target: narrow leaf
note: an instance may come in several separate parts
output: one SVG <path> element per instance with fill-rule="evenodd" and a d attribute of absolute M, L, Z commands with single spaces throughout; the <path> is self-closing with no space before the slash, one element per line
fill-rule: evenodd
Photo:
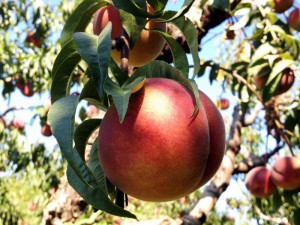
<path fill-rule="evenodd" d="M 85 201 L 97 209 L 101 210 L 114 215 L 124 217 L 132 218 L 136 219 L 135 215 L 121 208 L 116 205 L 111 201 L 103 190 L 102 191 L 100 187 L 91 187 L 86 184 L 79 178 L 77 174 L 74 170 L 69 164 L 67 170 L 67 175 L 68 181 L 73 188 L 85 199 Z"/>
<path fill-rule="evenodd" d="M 195 0 L 185 0 L 185 1 L 179 10 L 175 12 L 176 11 L 165 11 L 163 15 L 162 14 L 162 18 L 168 22 L 172 21 L 180 17 L 183 17 L 188 11 L 192 5 L 194 1 Z"/>
<path fill-rule="evenodd" d="M 295 63 L 293 60 L 280 60 L 280 61 L 276 63 L 272 69 L 270 76 L 269 76 L 267 81 L 266 84 L 267 85 L 274 79 L 279 76 L 280 78 L 281 76 L 280 74 L 287 68 L 288 68 Z"/>
<path fill-rule="evenodd" d="M 93 132 L 98 128 L 99 128 L 101 121 L 100 119 L 89 119 L 84 121 L 80 124 L 77 127 L 74 134 L 74 139 L 75 147 L 79 154 L 82 159 L 85 160 L 85 152 L 86 146 L 88 143 L 88 141 Z"/>
<path fill-rule="evenodd" d="M 98 61 L 100 68 L 100 76 L 94 77 L 97 89 L 101 99 L 104 100 L 105 96 L 103 85 L 105 80 L 108 75 L 108 71 L 110 63 L 111 45 L 111 35 L 112 25 L 109 21 L 108 25 L 103 29 L 98 38 L 98 46 L 97 50 L 98 54 Z"/>
<path fill-rule="evenodd" d="M 70 83 L 72 78 L 72 73 L 74 69 L 78 64 L 80 62 L 81 58 L 79 54 L 76 49 L 73 41 L 70 41 L 63 47 L 55 60 L 52 71 L 52 76 L 51 97 L 51 101 L 54 102 L 59 99 L 69 94 L 70 87 Z"/>
<path fill-rule="evenodd" d="M 199 47 L 198 44 L 198 37 L 197 32 L 193 24 L 188 18 L 181 17 L 174 20 L 172 22 L 173 24 L 180 29 L 184 36 L 191 52 L 192 58 L 193 58 L 194 68 L 194 77 L 197 75 L 200 69 L 200 60 L 198 52 Z"/>
<path fill-rule="evenodd" d="M 107 78 L 105 83 L 104 88 L 107 94 L 111 95 L 112 97 L 117 110 L 120 122 L 122 123 L 125 117 L 127 109 L 128 109 L 129 99 L 133 90 L 139 83 L 144 81 L 145 77 L 141 77 L 133 78 L 134 77 L 130 78 L 130 82 L 124 83 L 121 87 L 115 83 L 109 78 Z"/>
<path fill-rule="evenodd" d="M 96 138 L 92 145 L 91 150 L 89 157 L 88 166 L 93 174 L 94 174 L 96 181 L 102 190 L 108 195 L 108 191 L 107 187 L 106 178 L 102 169 L 100 165 L 100 163 L 98 155 L 98 138 Z"/>
<path fill-rule="evenodd" d="M 85 183 L 89 183 L 90 179 L 87 175 L 85 170 L 83 166 L 84 162 L 77 152 L 73 147 L 73 140 L 74 126 L 76 110 L 78 103 L 78 97 L 71 95 L 72 96 L 67 96 L 56 101 L 51 107 L 48 114 L 48 118 L 51 128 L 53 135 L 56 139 L 59 145 L 63 155 L 69 164 L 74 170 L 80 179 Z"/>
<path fill-rule="evenodd" d="M 88 101 L 93 103 L 97 103 L 97 105 L 99 101 L 103 107 L 107 108 L 104 103 L 103 103 L 99 97 L 98 92 L 96 88 L 95 83 L 93 79 L 89 79 L 87 83 L 84 86 L 79 97 L 79 100 L 83 100 L 84 99 Z"/>
<path fill-rule="evenodd" d="M 175 68 L 181 71 L 183 75 L 187 78 L 188 78 L 189 69 L 189 65 L 187 57 L 185 52 L 181 45 L 170 35 L 164 32 L 159 31 L 155 31 L 155 32 L 159 32 L 161 35 L 166 41 L 170 48 L 173 58 Z"/>
<path fill-rule="evenodd" d="M 271 45 L 269 43 L 265 43 L 265 44 L 260 45 L 256 50 L 252 57 L 250 67 L 251 65 L 251 64 L 255 63 L 257 60 L 262 59 L 262 58 L 270 53 L 276 49 Z"/>

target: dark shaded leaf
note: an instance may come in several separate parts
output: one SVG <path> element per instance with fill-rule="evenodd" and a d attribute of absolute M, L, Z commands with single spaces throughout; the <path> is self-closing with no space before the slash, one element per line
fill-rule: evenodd
<path fill-rule="evenodd" d="M 99 119 L 89 119 L 84 121 L 80 124 L 77 127 L 74 134 L 74 139 L 75 147 L 79 154 L 81 158 L 85 161 L 85 153 L 86 145 L 88 142 L 88 140 L 92 133 L 100 126 L 101 120 Z"/>
<path fill-rule="evenodd" d="M 61 98 L 69 94 L 70 89 L 70 85 L 72 77 L 72 73 L 74 69 L 78 64 L 81 60 L 81 58 L 79 54 L 76 49 L 73 41 L 70 41 L 64 46 L 60 52 L 55 60 L 52 71 L 52 78 L 51 95 L 51 99 L 52 103 Z"/>

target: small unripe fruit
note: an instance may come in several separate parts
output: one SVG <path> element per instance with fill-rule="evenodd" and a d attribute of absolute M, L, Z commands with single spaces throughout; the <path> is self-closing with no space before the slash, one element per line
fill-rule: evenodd
<path fill-rule="evenodd" d="M 297 31 L 300 31 L 300 8 L 296 8 L 289 14 L 288 21 L 288 25 Z"/>
<path fill-rule="evenodd" d="M 276 186 L 271 179 L 271 172 L 268 168 L 261 166 L 254 168 L 247 173 L 245 181 L 246 186 L 252 195 L 258 198 L 267 197 L 271 196 L 276 190 Z"/>
<path fill-rule="evenodd" d="M 273 0 L 274 2 L 274 9 L 276 13 L 282 13 L 289 9 L 293 4 L 293 0 Z"/>
<path fill-rule="evenodd" d="M 217 100 L 216 99 L 215 103 L 218 109 L 223 110 L 225 110 L 229 108 L 230 104 L 229 100 L 225 98 L 221 98 Z"/>
<path fill-rule="evenodd" d="M 37 47 L 41 47 L 42 42 L 42 38 L 38 36 L 37 35 L 37 34 L 31 31 L 30 32 L 29 31 L 25 40 L 28 43 L 30 43 Z"/>
<path fill-rule="evenodd" d="M 300 187 L 300 159 L 295 157 L 279 157 L 272 166 L 271 173 L 271 177 L 274 183 L 278 186 L 288 190 L 292 190 L 297 188 Z"/>
<path fill-rule="evenodd" d="M 175 81 L 163 78 L 147 78 L 144 87 L 131 95 L 128 107 L 124 121 L 121 124 L 114 104 L 109 108 L 102 121 L 99 133 L 99 161 L 106 177 L 122 191 L 137 198 L 148 201 L 164 201 L 175 200 L 190 194 L 210 179 L 219 167 L 224 155 L 225 143 L 225 132 L 223 120 L 219 112 L 207 96 L 199 92 L 201 103 L 197 114 L 191 117 L 194 110 L 195 104 L 193 95 L 186 87 Z"/>

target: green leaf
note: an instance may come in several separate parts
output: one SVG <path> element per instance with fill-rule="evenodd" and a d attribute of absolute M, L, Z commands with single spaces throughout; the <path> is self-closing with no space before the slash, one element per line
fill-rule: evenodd
<path fill-rule="evenodd" d="M 145 26 L 147 22 L 146 18 L 139 17 L 135 17 L 135 16 L 125 11 L 121 10 L 120 9 L 120 14 L 123 28 L 124 28 L 129 38 L 129 44 L 130 48 L 133 48 L 135 44 L 138 40 L 141 32 L 142 30 Z"/>
<path fill-rule="evenodd" d="M 300 216 L 299 218 L 300 212 L 300 208 L 298 208 L 294 210 L 293 214 L 293 218 L 294 222 L 293 220 L 294 223 L 292 224 L 300 224 Z"/>
<path fill-rule="evenodd" d="M 247 71 L 250 76 L 256 76 L 260 77 L 265 75 L 269 75 L 271 72 L 271 68 L 270 68 L 268 60 L 264 59 L 260 59 L 255 62 L 256 63 L 251 64 L 251 67 L 249 64 L 249 69 L 248 67 Z"/>
<path fill-rule="evenodd" d="M 96 11 L 103 6 L 110 4 L 110 1 L 102 0 L 86 0 L 81 3 L 78 6 L 68 19 L 63 29 L 60 40 L 61 45 L 63 46 L 71 40 L 73 36 L 73 33 L 77 32 L 81 32 L 85 31 L 85 30 L 91 19 L 91 18 Z"/>
<path fill-rule="evenodd" d="M 187 57 L 185 52 L 181 45 L 170 35 L 164 32 L 159 31 L 155 31 L 155 32 L 159 32 L 160 34 L 165 40 L 169 46 L 172 54 L 175 68 L 181 71 L 183 75 L 187 78 L 188 78 L 189 69 L 189 65 Z"/>
<path fill-rule="evenodd" d="M 71 95 L 72 96 L 67 96 L 58 100 L 54 102 L 50 109 L 48 114 L 48 118 L 51 128 L 53 135 L 56 139 L 59 145 L 63 155 L 69 164 L 73 169 L 80 179 L 87 184 L 91 181 L 90 177 L 89 177 L 85 168 L 85 164 L 84 162 L 75 149 L 74 151 L 73 142 L 73 138 L 75 118 L 76 110 L 78 103 L 78 97 Z"/>
<path fill-rule="evenodd" d="M 163 10 L 168 2 L 168 0 L 148 0 L 147 2 L 150 4 L 153 9 L 155 9 L 155 11 L 159 11 Z"/>
<path fill-rule="evenodd" d="M 206 61 L 203 62 L 205 63 L 201 63 L 199 72 L 198 73 L 198 77 L 199 77 L 203 76 L 207 67 L 212 67 L 210 66 L 214 65 L 214 62 L 210 60 Z"/>
<path fill-rule="evenodd" d="M 109 73 L 109 77 L 113 78 L 117 82 L 120 86 L 124 84 L 123 83 L 128 79 L 128 74 L 127 74 L 123 71 L 121 69 L 114 60 L 111 60 L 110 62 Z"/>
<path fill-rule="evenodd" d="M 88 166 L 93 174 L 94 174 L 96 181 L 103 191 L 107 194 L 108 194 L 107 184 L 106 182 L 106 178 L 102 169 L 100 165 L 100 163 L 98 155 L 98 138 L 96 138 L 92 145 L 91 150 L 89 157 Z"/>
<path fill-rule="evenodd" d="M 139 77 L 135 78 L 131 77 L 130 80 L 130 84 L 129 82 L 125 82 L 121 87 L 117 84 L 113 82 L 110 78 L 107 78 L 104 85 L 104 89 L 108 95 L 111 95 L 112 97 L 117 110 L 120 122 L 121 123 L 122 123 L 125 117 L 127 110 L 130 96 L 131 96 L 132 91 L 135 87 L 135 86 L 144 81 L 145 77 Z"/>
<path fill-rule="evenodd" d="M 278 20 L 278 19 L 277 15 L 273 12 L 268 12 L 266 16 L 267 16 L 267 17 L 271 23 L 271 24 L 275 24 Z"/>
<path fill-rule="evenodd" d="M 259 41 L 264 37 L 265 33 L 264 29 L 257 29 L 253 34 L 251 37 L 247 38 L 244 39 L 246 40 L 250 40 Z"/>
<path fill-rule="evenodd" d="M 96 88 L 95 83 L 93 79 L 89 79 L 87 83 L 84 86 L 79 97 L 79 100 L 83 100 L 84 99 L 98 106 L 102 109 L 107 109 L 107 106 L 106 101 L 104 104 L 99 97 L 98 92 Z"/>
<path fill-rule="evenodd" d="M 200 60 L 198 52 L 198 37 L 197 32 L 193 24 L 188 18 L 181 17 L 174 20 L 172 22 L 173 24 L 180 29 L 184 36 L 186 40 L 192 55 L 194 66 L 194 77 L 193 75 L 194 79 L 198 73 L 200 69 Z"/>
<path fill-rule="evenodd" d="M 294 205 L 295 203 L 294 195 L 295 196 L 299 195 L 298 194 L 298 190 L 296 193 L 294 190 L 283 190 L 284 201 L 291 205 Z"/>
<path fill-rule="evenodd" d="M 185 1 L 181 7 L 178 11 L 165 11 L 163 15 L 162 16 L 163 19 L 167 22 L 172 21 L 180 17 L 183 17 L 188 11 L 192 5 L 194 1 L 195 0 L 185 0 Z"/>
<path fill-rule="evenodd" d="M 211 70 L 209 76 L 210 83 L 212 84 L 213 81 L 216 80 L 217 77 L 219 72 L 219 66 L 218 64 L 214 64 L 211 66 Z"/>
<path fill-rule="evenodd" d="M 101 188 L 96 186 L 94 187 L 89 186 L 83 182 L 82 181 L 78 176 L 78 175 L 69 164 L 67 170 L 67 175 L 68 181 L 73 188 L 83 197 L 85 201 L 97 209 L 101 210 L 114 215 L 124 217 L 132 218 L 136 219 L 135 215 L 119 207 L 112 202 Z"/>
<path fill-rule="evenodd" d="M 73 37 L 74 38 L 74 42 L 76 46 L 78 51 L 83 59 L 88 65 L 91 72 L 97 88 L 100 99 L 104 102 L 105 94 L 103 88 L 103 84 L 104 80 L 108 73 L 108 68 L 110 59 L 111 45 L 111 30 L 112 26 L 110 21 L 100 34 L 99 37 L 89 34 L 81 32 L 75 33 Z"/>
<path fill-rule="evenodd" d="M 123 0 L 112 0 L 114 6 L 127 12 L 134 15 L 135 16 L 147 18 L 152 18 L 153 16 L 153 15 L 147 12 L 147 8 L 146 3 L 145 1 L 139 1 L 137 2 L 133 0 L 121 1 Z"/>
<path fill-rule="evenodd" d="M 276 190 L 272 197 L 273 199 L 273 203 L 272 205 L 273 211 L 278 211 L 278 210 L 282 205 L 282 201 L 281 196 L 277 188 Z"/>
<path fill-rule="evenodd" d="M 92 75 L 93 79 L 97 78 L 96 79 L 101 77 L 100 70 L 100 66 L 98 62 L 98 54 L 97 50 L 98 42 L 98 38 L 97 36 L 82 32 L 78 32 L 73 35 L 74 42 L 78 51 L 82 58 L 88 65 Z M 99 93 L 100 99 L 104 99 L 103 93 L 102 96 L 100 94 L 101 92 Z"/>
<path fill-rule="evenodd" d="M 214 9 L 220 10 L 223 11 L 229 11 L 230 9 L 230 0 L 214 0 L 212 5 L 210 6 Z"/>
<path fill-rule="evenodd" d="M 266 85 L 270 84 L 272 81 L 273 80 L 278 77 L 282 77 L 280 75 L 283 71 L 284 70 L 287 68 L 288 68 L 295 63 L 293 60 L 280 60 L 279 62 L 275 63 L 274 67 L 273 67 L 270 75 L 267 80 Z"/>
<path fill-rule="evenodd" d="M 86 146 L 90 137 L 95 130 L 100 127 L 101 121 L 100 119 L 89 119 L 84 121 L 80 124 L 77 127 L 74 134 L 74 139 L 75 147 L 79 154 L 82 159 L 85 160 L 85 152 Z"/>
<path fill-rule="evenodd" d="M 256 50 L 253 55 L 252 57 L 250 66 L 256 62 L 256 61 L 261 59 L 272 52 L 273 51 L 276 49 L 271 45 L 269 43 L 265 43 L 265 44 L 260 45 Z"/>
<path fill-rule="evenodd" d="M 81 58 L 79 54 L 76 49 L 73 41 L 70 41 L 63 47 L 55 60 L 52 71 L 52 78 L 51 95 L 51 99 L 52 103 L 61 98 L 69 94 L 70 89 L 70 85 L 72 77 L 72 73 L 74 69 L 78 64 L 81 60 Z"/>
<path fill-rule="evenodd" d="M 96 84 L 97 89 L 101 99 L 103 100 L 104 98 L 104 90 L 103 86 L 105 80 L 108 75 L 108 71 L 110 63 L 111 45 L 111 32 L 112 26 L 110 22 L 108 24 L 103 30 L 100 34 L 98 38 L 98 49 L 97 47 L 98 55 L 98 60 L 100 67 L 100 76 L 94 77 L 93 77 Z"/>
<path fill-rule="evenodd" d="M 192 91 L 195 98 L 195 102 L 196 102 L 194 111 L 192 115 L 192 116 L 196 115 L 197 111 L 198 112 L 200 104 L 200 100 L 198 86 L 195 80 L 194 79 L 190 79 L 189 81 L 192 87 Z"/>
<path fill-rule="evenodd" d="M 275 96 L 277 91 L 278 87 L 281 77 L 282 76 L 278 76 L 276 77 L 270 81 L 269 82 L 267 81 L 264 86 L 262 90 L 262 94 L 263 102 L 267 102 L 269 100 L 274 96 Z M 269 78 L 268 79 L 269 81 Z"/>

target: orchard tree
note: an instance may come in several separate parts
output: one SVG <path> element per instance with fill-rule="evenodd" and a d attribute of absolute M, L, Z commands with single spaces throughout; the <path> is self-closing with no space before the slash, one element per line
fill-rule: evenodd
<path fill-rule="evenodd" d="M 210 184 L 206 186 L 198 203 L 188 214 L 182 217 L 182 224 L 204 223 L 219 197 L 225 190 L 233 173 L 245 173 L 258 166 L 260 174 L 252 174 L 246 179 L 247 187 L 254 196 L 259 198 L 261 207 L 253 203 L 263 213 L 260 208 L 273 202 L 275 206 L 267 212 L 266 220 L 272 220 L 283 200 L 291 205 L 289 215 L 283 212 L 278 219 L 283 223 L 296 222 L 299 210 L 298 183 L 290 189 L 291 201 L 287 201 L 285 187 L 277 185 L 275 172 L 286 178 L 289 170 L 296 174 L 294 180 L 299 180 L 299 167 L 297 156 L 299 140 L 299 122 L 297 118 L 299 90 L 289 91 L 286 105 L 282 95 L 293 88 L 296 78 L 299 43 L 292 33 L 297 20 L 276 14 L 286 12 L 294 3 L 278 1 L 263 2 L 255 1 L 202 2 L 186 1 L 178 12 L 165 10 L 167 1 L 100 1 L 85 1 L 78 6 L 65 24 L 60 41 L 62 48 L 53 66 L 51 94 L 53 104 L 50 111 L 49 118 L 54 134 L 68 163 L 67 175 L 70 185 L 94 208 L 122 217 L 137 218 L 131 211 L 121 209 L 127 205 L 129 196 L 148 201 L 166 201 L 175 200 L 190 194 L 211 179 Z M 209 81 L 221 80 L 225 91 L 230 91 L 240 99 L 235 107 L 225 152 L 223 123 L 214 105 L 197 87 L 195 79 L 202 76 L 209 66 Z M 255 151 L 246 157 L 247 147 L 241 154 L 242 130 L 254 126 L 259 109 L 251 110 L 254 105 L 261 103 L 265 111 L 266 133 L 277 142 L 273 150 L 262 153 Z M 228 21 L 224 41 L 224 47 L 234 41 L 229 52 L 224 52 L 225 59 L 200 61 L 198 53 L 202 38 L 212 29 L 226 20 Z M 78 101 L 87 100 L 106 112 L 103 119 L 85 120 L 74 129 L 74 121 Z M 84 85 L 80 96 L 69 96 L 69 84 L 72 72 L 79 67 L 89 79 Z M 98 139 L 94 139 L 87 165 L 85 155 L 85 145 L 91 133 L 100 126 Z M 279 162 L 280 166 L 265 169 L 282 154 L 287 154 L 298 162 L 290 163 Z M 93 16 L 93 33 L 86 29 Z M 192 59 L 190 64 L 185 53 L 191 53 Z M 197 20 L 195 14 L 198 8 L 200 15 Z M 267 197 L 267 201 L 261 201 L 260 197 Z M 222 79 L 218 76 L 222 70 Z M 161 53 L 163 41 L 165 46 Z M 246 116 L 252 113 L 251 119 Z M 166 22 L 169 29 L 165 29 Z"/>
<path fill-rule="evenodd" d="M 41 61 L 34 61 L 38 67 L 30 66 L 25 68 L 47 68 L 48 74 L 42 83 L 40 76 L 22 75 L 18 72 L 11 72 L 15 61 L 20 62 L 18 69 L 28 65 L 21 58 L 3 62 L 3 78 L 6 97 L 11 91 L 6 87 L 17 87 L 26 96 L 32 95 L 34 90 L 41 92 L 50 89 L 51 105 L 49 114 L 42 113 L 43 125 L 49 125 L 67 164 L 66 177 L 73 189 L 67 194 L 63 189 L 65 181 L 61 180 L 62 187 L 44 214 L 43 223 L 54 224 L 55 220 L 70 221 L 77 219 L 78 224 L 106 223 L 123 224 L 234 224 L 236 219 L 247 217 L 235 223 L 241 224 L 248 220 L 262 224 L 299 224 L 300 157 L 299 152 L 299 100 L 300 94 L 298 69 L 299 47 L 298 33 L 299 27 L 298 2 L 278 0 L 262 1 L 233 0 L 229 1 L 184 1 L 178 12 L 166 9 L 167 1 L 85 0 L 75 4 L 71 13 L 62 14 L 60 23 L 64 24 L 58 44 L 48 48 L 41 39 L 29 31 L 25 39 L 32 47 L 43 50 L 43 55 L 36 57 Z M 221 215 L 214 211 L 220 197 L 230 190 L 230 183 L 237 181 L 244 194 L 242 198 L 228 198 L 226 209 L 234 215 Z M 234 102 L 222 96 L 214 101 L 204 94 L 206 81 L 218 87 L 220 92 L 234 96 L 237 100 L 235 106 L 229 106 Z M 218 54 L 215 58 L 199 57 L 207 52 L 205 44 L 213 29 L 221 31 L 220 35 L 212 35 L 218 42 Z M 218 109 L 223 110 L 232 109 L 232 118 L 225 124 Z M 9 109 L 2 114 L 2 131 L 9 137 L 5 116 L 14 109 Z M 66 206 L 60 207 L 58 201 L 64 195 L 72 200 L 63 202 L 74 207 L 70 211 Z M 80 105 L 86 102 L 90 105 L 86 118 Z M 20 122 L 12 122 L 19 132 L 24 132 Z M 79 84 L 75 94 L 72 90 L 74 83 Z M 100 110 L 105 116 L 93 118 Z M 64 210 L 73 212 L 66 216 L 62 216 Z M 149 216 L 149 208 L 156 210 Z M 41 59 L 51 60 L 46 65 Z M 33 52 L 28 52 L 28 58 L 32 58 Z M 61 9 L 67 3 L 62 1 Z M 8 59 L 19 54 L 13 53 Z M 56 27 L 47 25 L 50 30 Z M 6 215 L 17 215 L 12 212 Z"/>

